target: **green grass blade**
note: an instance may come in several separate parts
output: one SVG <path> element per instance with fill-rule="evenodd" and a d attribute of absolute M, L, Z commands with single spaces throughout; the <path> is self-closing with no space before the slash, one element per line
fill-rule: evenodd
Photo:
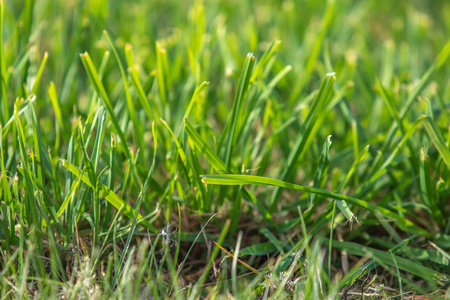
<path fill-rule="evenodd" d="M 325 103 L 332 89 L 333 82 L 336 80 L 335 74 L 331 73 L 326 75 L 322 82 L 321 86 L 318 91 L 316 95 L 309 111 L 307 117 L 305 121 L 302 125 L 301 130 L 293 147 L 286 162 L 286 166 L 281 176 L 282 180 L 286 180 L 289 176 L 294 170 L 298 159 L 302 152 L 305 151 L 305 144 L 306 144 L 314 125 L 314 121 L 316 120 L 317 116 L 317 112 L 320 111 L 320 108 L 325 107 L 326 103 Z M 273 211 L 276 206 L 281 190 L 278 188 L 276 188 L 269 202 L 270 207 L 269 211 Z"/>
<path fill-rule="evenodd" d="M 221 174 L 230 172 L 227 166 L 211 149 L 203 140 L 194 128 L 187 118 L 184 119 L 185 126 L 185 130 L 189 137 L 191 139 L 195 146 L 207 159 L 208 161 L 215 170 Z"/>
<path fill-rule="evenodd" d="M 126 74 L 120 58 L 118 52 L 107 31 L 104 29 L 103 33 L 109 45 L 113 52 L 119 67 L 124 87 L 125 96 L 127 104 L 128 110 L 135 132 L 136 141 L 138 142 L 140 147 L 144 150 L 142 136 L 143 136 L 141 128 L 142 126 L 140 122 L 137 117 L 136 110 L 129 90 L 129 86 Z"/>
<path fill-rule="evenodd" d="M 117 209 L 119 209 L 123 206 L 123 214 L 130 218 L 133 218 L 135 210 L 122 199 L 115 193 L 103 184 L 100 184 L 99 189 L 99 194 L 103 197 Z M 86 184 L 92 188 L 94 188 L 94 184 L 92 184 L 88 176 L 84 174 L 75 166 L 67 161 L 68 160 L 61 159 L 63 167 L 64 167 L 77 177 L 82 179 Z M 137 223 L 141 224 L 147 228 L 154 230 L 154 227 L 145 220 Z M 143 218 L 139 213 L 138 220 Z"/>
<path fill-rule="evenodd" d="M 228 125 L 229 129 L 226 144 L 225 143 L 226 150 L 224 159 L 226 166 L 231 167 L 231 158 L 235 142 L 236 127 L 238 122 L 238 116 L 242 113 L 245 101 L 245 97 L 247 93 L 249 87 L 250 79 L 255 62 L 255 58 L 252 53 L 249 53 L 244 63 L 234 101 L 230 120 Z"/>
<path fill-rule="evenodd" d="M 35 81 L 32 87 L 30 95 L 31 94 L 36 94 L 38 90 L 42 75 L 44 71 L 48 58 L 48 52 L 45 52 L 40 66 L 38 71 L 36 75 Z"/>
<path fill-rule="evenodd" d="M 122 143 L 122 149 L 129 159 L 131 156 L 129 151 L 129 147 L 125 136 L 114 113 L 114 110 L 104 87 L 90 58 L 89 54 L 86 52 L 80 55 L 81 59 L 86 70 L 89 78 L 96 92 L 100 97 L 107 110 L 109 118 L 110 118 L 116 131 L 117 132 Z"/>
<path fill-rule="evenodd" d="M 163 113 L 165 113 L 164 108 L 167 102 L 167 97 L 168 81 L 167 76 L 166 69 L 164 65 L 164 58 L 167 54 L 167 52 L 160 42 L 157 42 L 156 45 L 157 67 L 157 72 L 156 77 L 158 85 L 158 91 L 162 102 L 163 108 Z"/>
<path fill-rule="evenodd" d="M 413 261 L 397 256 L 392 257 L 391 254 L 383 251 L 368 247 L 363 246 L 355 243 L 347 242 L 332 241 L 333 248 L 335 248 L 346 251 L 349 254 L 353 255 L 364 256 L 368 255 L 374 257 L 383 262 L 394 267 L 397 263 L 399 269 L 415 275 L 432 282 L 437 283 L 441 282 L 444 275 L 439 273 L 437 271 L 421 265 Z"/>
<path fill-rule="evenodd" d="M 53 81 L 49 83 L 48 90 L 48 95 L 50 99 L 54 113 L 55 113 L 56 119 L 59 124 L 59 125 L 63 130 L 67 131 L 69 130 L 65 121 L 64 121 L 62 113 L 57 94 L 55 85 Z"/>
<path fill-rule="evenodd" d="M 3 37 L 4 9 L 4 3 L 2 0 L 0 3 L 0 80 L 1 78 L 0 87 L 0 91 L 1 95 L 0 99 L 2 103 L 1 104 L 0 124 L 3 126 L 10 117 L 9 112 L 7 97 L 8 76 L 7 74 L 5 58 L 4 47 Z"/>
<path fill-rule="evenodd" d="M 425 128 L 430 138 L 433 142 L 438 151 L 449 169 L 450 171 L 450 151 L 443 138 L 438 128 L 432 118 L 428 117 L 424 117 L 423 122 Z"/>
<path fill-rule="evenodd" d="M 257 65 L 255 67 L 254 71 L 250 80 L 252 82 L 256 80 L 257 78 L 263 74 L 263 68 L 273 56 L 279 47 L 282 41 L 278 40 L 274 40 L 270 45 L 264 53 L 261 58 Z"/>
<path fill-rule="evenodd" d="M 119 261 L 118 270 L 121 270 L 126 257 L 128 254 L 128 250 L 135 231 L 136 229 L 139 213 L 138 214 L 141 205 L 142 199 L 142 190 L 141 193 L 139 197 L 138 198 L 135 213 L 132 219 L 132 223 L 122 254 Z M 116 272 L 112 282 L 112 286 L 115 287 L 121 275 L 121 273 L 120 272 Z"/>
<path fill-rule="evenodd" d="M 32 182 L 31 172 L 28 160 L 28 156 L 26 152 L 26 148 L 25 143 L 26 140 L 19 114 L 17 105 L 15 102 L 14 107 L 14 114 L 17 130 L 19 135 L 18 140 L 19 140 L 20 154 L 24 179 L 25 183 L 25 205 L 28 227 L 32 228 L 38 225 L 38 217 L 37 212 L 35 208 L 34 198 L 35 190 L 34 186 Z M 38 226 L 37 230 L 40 231 L 40 226 Z"/>
<path fill-rule="evenodd" d="M 151 108 L 143 87 L 142 87 L 137 70 L 133 67 L 132 67 L 128 69 L 128 72 L 131 78 L 134 87 L 137 93 L 138 98 L 140 102 L 143 107 L 148 119 L 151 120 L 155 120 L 160 114 L 161 113 L 157 112 Z"/>
<path fill-rule="evenodd" d="M 343 200 L 353 205 L 363 208 L 372 212 L 380 211 L 384 215 L 397 220 L 400 227 L 407 232 L 416 233 L 420 233 L 429 236 L 428 232 L 407 219 L 401 217 L 395 213 L 385 208 L 373 204 L 363 200 L 337 193 L 331 192 L 321 189 L 297 185 L 283 181 L 270 178 L 250 175 L 230 175 L 202 175 L 204 183 L 210 185 L 243 185 L 250 184 L 254 185 L 273 186 L 292 189 L 310 193 L 314 193 L 320 196 L 337 200 Z"/>
<path fill-rule="evenodd" d="M 81 177 L 76 181 L 74 181 L 70 190 L 66 196 L 60 208 L 57 213 L 57 217 L 59 218 L 63 213 L 67 207 L 69 203 L 81 181 Z"/>
<path fill-rule="evenodd" d="M 450 41 L 447 41 L 446 45 L 443 48 L 437 57 L 434 62 L 425 73 L 420 80 L 419 84 L 412 91 L 406 101 L 405 104 L 400 112 L 400 119 L 403 120 L 409 111 L 413 103 L 417 97 L 428 84 L 437 71 L 444 65 L 450 55 Z M 391 142 L 397 126 L 395 122 L 391 127 L 386 137 L 383 149 L 387 149 Z"/>
<path fill-rule="evenodd" d="M 215 170 L 222 174 L 229 172 L 227 167 L 223 161 L 212 151 L 210 147 L 206 144 L 187 119 L 185 117 L 185 130 L 197 149 L 204 155 Z M 267 221 L 271 224 L 273 224 L 271 216 L 264 207 L 261 202 L 257 201 L 256 198 L 243 188 L 243 194 L 245 198 L 256 206 L 258 210 Z"/>

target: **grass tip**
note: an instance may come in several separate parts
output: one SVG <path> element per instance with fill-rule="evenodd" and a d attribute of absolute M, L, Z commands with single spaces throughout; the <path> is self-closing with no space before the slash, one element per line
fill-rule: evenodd
<path fill-rule="evenodd" d="M 200 175 L 201 178 L 202 176 L 201 182 L 205 185 L 205 189 L 207 192 L 207 181 L 206 177 L 203 176 L 205 175 Z"/>
<path fill-rule="evenodd" d="M 336 78 L 336 73 L 334 72 L 330 72 L 325 74 L 327 75 L 325 76 L 330 77 L 334 77 L 335 80 Z"/>

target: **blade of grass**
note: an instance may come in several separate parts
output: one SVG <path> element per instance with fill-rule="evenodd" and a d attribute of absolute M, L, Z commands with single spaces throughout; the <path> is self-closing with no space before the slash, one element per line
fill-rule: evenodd
<path fill-rule="evenodd" d="M 308 139 L 314 125 L 314 121 L 317 117 L 317 112 L 326 105 L 326 101 L 332 89 L 332 85 L 336 78 L 334 73 L 330 73 L 325 76 L 312 104 L 305 121 L 302 125 L 301 130 L 286 162 L 286 165 L 281 176 L 282 180 L 286 180 L 294 170 L 297 161 L 300 155 L 305 149 L 305 145 Z M 269 202 L 269 211 L 272 212 L 275 208 L 279 197 L 281 193 L 281 189 L 277 188 L 276 187 Z"/>
<path fill-rule="evenodd" d="M 450 171 L 450 151 L 447 146 L 438 128 L 432 118 L 428 117 L 424 117 L 423 122 L 425 128 L 430 138 L 441 155 L 442 158 L 449 169 Z"/>
<path fill-rule="evenodd" d="M 245 185 L 247 184 L 269 186 L 274 186 L 292 189 L 310 193 L 314 193 L 320 196 L 337 200 L 343 200 L 353 205 L 366 209 L 373 213 L 379 211 L 388 218 L 392 218 L 397 220 L 398 224 L 404 231 L 414 233 L 420 233 L 429 237 L 429 233 L 409 220 L 401 217 L 394 212 L 382 207 L 363 200 L 337 193 L 331 192 L 326 190 L 303 186 L 298 185 L 275 179 L 250 175 L 240 175 L 224 174 L 222 175 L 202 175 L 202 180 L 205 184 L 216 185 Z"/>
<path fill-rule="evenodd" d="M 204 141 L 187 119 L 185 117 L 185 130 L 189 137 L 193 142 L 196 148 L 204 155 L 215 170 L 222 174 L 225 173 L 230 173 L 226 165 L 211 149 Z M 261 215 L 271 224 L 273 223 L 271 216 L 260 202 L 258 202 L 254 196 L 244 189 L 243 190 L 243 194 L 246 200 L 254 204 L 257 208 Z"/>
<path fill-rule="evenodd" d="M 114 113 L 114 110 L 104 87 L 90 58 L 89 54 L 86 51 L 84 54 L 80 54 L 81 59 L 85 68 L 91 83 L 105 106 L 109 116 L 118 135 L 121 141 L 121 147 L 128 159 L 130 159 L 131 156 L 128 143 L 124 134 Z"/>
<path fill-rule="evenodd" d="M 226 149 L 224 162 L 229 169 L 231 166 L 231 158 L 233 150 L 235 144 L 235 140 L 236 128 L 239 116 L 242 112 L 245 102 L 245 98 L 249 87 L 250 81 L 250 77 L 252 73 L 253 67 L 255 63 L 255 58 L 252 53 L 249 53 L 246 58 L 244 64 L 239 81 L 238 87 L 237 89 L 229 123 L 230 124 L 226 126 L 229 128 L 228 132 L 225 131 L 227 135 L 227 140 L 225 144 Z"/>
<path fill-rule="evenodd" d="M 123 212 L 128 218 L 133 218 L 135 210 L 110 189 L 104 185 L 100 183 L 99 190 L 99 194 L 103 197 L 116 208 L 119 209 L 124 205 Z M 83 173 L 75 166 L 67 161 L 68 160 L 61 159 L 63 167 L 64 167 L 76 176 L 82 179 L 89 187 L 93 188 L 95 186 L 91 182 L 88 176 Z M 149 223 L 145 220 L 137 223 L 141 224 L 153 232 L 157 232 L 157 230 Z M 138 214 L 138 220 L 142 219 L 142 215 Z"/>
<path fill-rule="evenodd" d="M 141 192 L 139 196 L 138 195 L 137 203 L 134 216 L 132 219 L 132 224 L 130 229 L 128 235 L 125 245 L 122 252 L 118 266 L 118 270 L 121 270 L 126 257 L 127 256 L 129 251 L 128 250 L 135 231 L 136 229 L 139 213 L 139 211 L 143 197 L 142 190 L 141 191 Z M 117 284 L 120 277 L 120 272 L 116 272 L 114 277 L 112 281 L 112 285 L 114 288 Z"/>
<path fill-rule="evenodd" d="M 42 75 L 44 71 L 48 58 L 48 52 L 45 52 L 40 66 L 37 73 L 31 90 L 30 93 L 32 95 L 37 93 Z"/>
<path fill-rule="evenodd" d="M 332 241 L 333 248 L 344 250 L 349 254 L 353 255 L 364 256 L 368 254 L 389 265 L 394 266 L 397 264 L 399 269 L 415 275 L 420 277 L 428 281 L 432 281 L 438 284 L 444 276 L 437 271 L 421 265 L 410 260 L 397 256 L 392 257 L 392 253 L 387 253 L 383 251 L 360 245 L 355 243 L 347 242 Z"/>
<path fill-rule="evenodd" d="M 419 83 L 413 90 L 410 94 L 405 103 L 405 104 L 399 114 L 400 120 L 403 120 L 409 111 L 413 103 L 417 97 L 428 84 L 436 72 L 445 64 L 447 60 L 450 55 L 450 42 L 449 40 L 438 55 L 434 62 L 421 78 Z M 398 124 L 394 122 L 385 138 L 382 153 L 389 148 L 391 142 Z"/>
<path fill-rule="evenodd" d="M 0 89 L 1 95 L 0 99 L 2 103 L 1 106 L 0 123 L 3 127 L 9 118 L 10 118 L 7 97 L 8 76 L 7 74 L 4 49 L 3 31 L 4 13 L 4 2 L 0 0 L 0 78 L 1 82 L 0 83 Z"/>
<path fill-rule="evenodd" d="M 138 143 L 139 147 L 144 151 L 143 137 L 142 130 L 142 125 L 137 116 L 135 107 L 129 90 L 129 86 L 126 74 L 117 50 L 108 33 L 105 29 L 103 34 L 113 52 L 119 67 L 124 87 L 125 96 L 127 104 L 128 111 L 132 122 L 135 134 L 135 139 Z"/>
<path fill-rule="evenodd" d="M 60 107 L 58 98 L 55 85 L 53 81 L 51 81 L 48 87 L 48 95 L 50 99 L 54 113 L 55 113 L 56 119 L 60 127 L 65 131 L 71 130 L 67 127 L 67 125 L 63 118 L 61 107 Z"/>
<path fill-rule="evenodd" d="M 41 227 L 40 229 L 40 224 L 37 223 L 38 219 L 34 197 L 35 191 L 30 174 L 31 172 L 26 151 L 25 141 L 26 141 L 22 125 L 18 111 L 17 102 L 14 105 L 14 114 L 17 130 L 19 135 L 18 139 L 19 141 L 21 162 L 22 164 L 22 174 L 25 180 L 25 191 L 26 189 L 25 198 L 25 205 L 28 227 L 29 225 L 30 231 L 33 227 L 39 234 Z"/>

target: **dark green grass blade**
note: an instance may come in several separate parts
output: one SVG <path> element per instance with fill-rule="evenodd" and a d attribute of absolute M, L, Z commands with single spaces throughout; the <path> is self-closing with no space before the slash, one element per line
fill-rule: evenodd
<path fill-rule="evenodd" d="M 398 265 L 398 268 L 409 273 L 420 277 L 424 279 L 435 283 L 439 283 L 445 280 L 445 276 L 437 271 L 421 265 L 410 260 L 397 256 L 392 257 L 390 253 L 368 247 L 363 246 L 355 243 L 347 242 L 332 241 L 332 247 L 345 251 L 349 254 L 361 256 L 365 256 L 368 255 L 376 258 L 392 266 Z"/>

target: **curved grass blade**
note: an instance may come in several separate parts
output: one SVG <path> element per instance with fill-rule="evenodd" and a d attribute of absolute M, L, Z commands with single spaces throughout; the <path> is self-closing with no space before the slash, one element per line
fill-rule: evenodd
<path fill-rule="evenodd" d="M 275 179 L 250 175 L 237 175 L 227 174 L 225 175 L 202 175 L 203 179 L 202 180 L 205 184 L 214 185 L 243 185 L 248 184 L 268 186 L 274 186 L 298 190 L 305 192 L 313 193 L 327 198 L 331 198 L 337 200 L 343 200 L 353 205 L 366 209 L 373 213 L 378 211 L 387 217 L 390 218 L 396 219 L 399 226 L 402 230 L 416 234 L 419 233 L 426 236 L 430 236 L 429 232 L 422 228 L 416 225 L 408 219 L 404 218 L 393 212 L 383 207 L 378 206 L 363 200 L 337 193 L 331 192 L 326 190 L 310 187 L 302 186 Z"/>

